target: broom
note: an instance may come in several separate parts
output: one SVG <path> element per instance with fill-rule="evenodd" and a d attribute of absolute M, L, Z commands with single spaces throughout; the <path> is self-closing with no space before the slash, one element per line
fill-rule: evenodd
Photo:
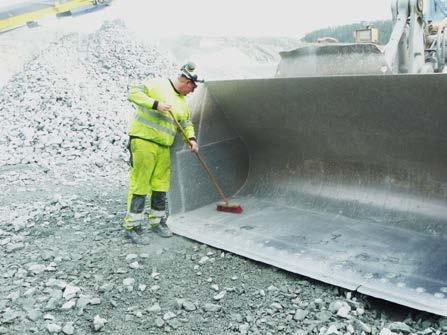
<path fill-rule="evenodd" d="M 215 177 L 211 172 L 207 165 L 201 156 L 198 152 L 194 152 L 196 156 L 200 162 L 202 166 L 209 176 L 216 189 L 218 193 L 222 198 L 224 202 L 217 203 L 217 208 L 216 206 L 217 211 L 241 214 L 243 210 L 240 204 L 234 203 L 230 203 L 228 198 L 226 197 L 218 183 Z M 190 146 L 192 147 L 191 141 L 189 139 L 185 131 L 173 114 L 171 110 L 168 110 L 169 113 L 174 120 L 178 128 L 181 132 L 183 136 Z"/>

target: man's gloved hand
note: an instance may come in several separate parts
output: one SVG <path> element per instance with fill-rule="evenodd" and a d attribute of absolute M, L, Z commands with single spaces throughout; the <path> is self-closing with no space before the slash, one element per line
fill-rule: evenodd
<path fill-rule="evenodd" d="M 199 151 L 199 147 L 197 142 L 195 141 L 197 140 L 189 140 L 190 150 L 193 153 L 197 153 Z"/>
<path fill-rule="evenodd" d="M 166 103 L 160 102 L 158 102 L 157 109 L 157 110 L 161 112 L 165 112 L 169 111 L 172 107 L 171 105 Z"/>

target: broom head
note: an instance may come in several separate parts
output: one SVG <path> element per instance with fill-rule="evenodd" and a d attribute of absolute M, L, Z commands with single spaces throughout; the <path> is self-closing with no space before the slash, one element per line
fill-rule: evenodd
<path fill-rule="evenodd" d="M 221 202 L 219 203 L 217 203 L 217 211 L 239 214 L 243 212 L 243 210 L 240 204 L 235 203 L 231 203 Z"/>

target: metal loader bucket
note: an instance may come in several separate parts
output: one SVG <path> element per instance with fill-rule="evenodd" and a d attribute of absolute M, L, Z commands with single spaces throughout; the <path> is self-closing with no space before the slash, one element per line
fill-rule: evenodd
<path fill-rule="evenodd" d="M 219 199 L 207 175 L 180 140 L 173 150 L 173 180 L 170 198 L 173 215 L 170 221 L 175 233 L 262 262 L 332 284 L 421 310 L 447 316 L 447 114 L 445 110 L 445 94 L 447 87 L 447 75 L 392 75 L 388 76 L 345 76 L 208 82 L 196 97 L 193 112 L 202 154 L 226 192 L 245 208 L 241 215 L 216 212 L 215 203 Z"/>
<path fill-rule="evenodd" d="M 348 43 L 344 44 L 340 43 L 334 44 L 314 44 L 303 46 L 293 50 L 289 51 L 280 52 L 281 60 L 277 69 L 276 77 L 300 77 L 337 75 L 378 74 L 392 74 L 391 70 L 388 65 L 382 52 L 375 44 L 367 43 L 358 44 Z"/>

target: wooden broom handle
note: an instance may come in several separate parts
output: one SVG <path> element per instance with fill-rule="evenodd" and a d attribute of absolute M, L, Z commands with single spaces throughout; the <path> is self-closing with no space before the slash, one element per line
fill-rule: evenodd
<path fill-rule="evenodd" d="M 227 205 L 229 203 L 228 199 L 223 192 L 217 181 L 215 177 L 211 172 L 209 168 L 202 157 L 198 152 L 194 152 L 196 156 L 209 176 L 217 191 Z M 171 110 L 167 110 L 175 122 L 178 128 L 181 132 L 183 136 L 190 146 L 192 146 L 191 142 L 188 137 L 185 131 L 181 125 L 175 117 Z"/>

